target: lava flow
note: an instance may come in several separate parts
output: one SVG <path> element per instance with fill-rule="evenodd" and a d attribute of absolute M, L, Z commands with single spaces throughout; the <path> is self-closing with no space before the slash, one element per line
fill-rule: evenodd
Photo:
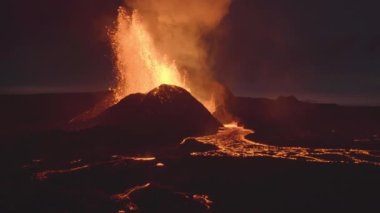
<path fill-rule="evenodd" d="M 245 136 L 255 132 L 252 130 L 246 129 L 235 124 L 227 124 L 216 133 L 217 134 L 193 138 L 197 141 L 201 143 L 214 145 L 218 149 L 204 152 L 194 152 L 190 155 L 197 156 L 220 156 L 243 157 L 266 157 L 293 160 L 303 160 L 311 162 L 330 163 L 344 163 L 365 164 L 369 164 L 377 166 L 380 166 L 380 154 L 378 151 L 354 149 L 335 149 L 315 148 L 317 149 L 300 147 L 281 147 L 263 144 L 246 139 Z M 186 143 L 186 139 L 181 143 Z"/>

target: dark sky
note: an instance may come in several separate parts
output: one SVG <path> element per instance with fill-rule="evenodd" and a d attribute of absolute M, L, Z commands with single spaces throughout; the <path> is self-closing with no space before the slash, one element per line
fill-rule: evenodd
<path fill-rule="evenodd" d="M 295 95 L 303 99 L 351 104 L 380 104 L 380 2 L 375 0 L 233 0 L 230 11 L 214 34 L 218 36 L 209 38 L 212 42 L 210 55 L 215 63 L 215 77 L 229 86 L 235 94 L 250 96 L 264 96 Z M 107 37 L 107 26 L 111 26 L 116 14 L 116 9 L 121 1 L 103 0 L 67 0 L 63 1 L 43 0 L 30 1 L 24 0 L 8 0 L 2 6 L 2 36 L 0 86 L 0 93 L 14 92 L 78 91 L 101 90 L 106 88 L 112 83 L 112 55 Z"/>

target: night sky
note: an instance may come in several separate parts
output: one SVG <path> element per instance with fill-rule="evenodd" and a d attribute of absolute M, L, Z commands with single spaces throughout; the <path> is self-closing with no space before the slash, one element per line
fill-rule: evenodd
<path fill-rule="evenodd" d="M 294 95 L 303 99 L 324 102 L 333 102 L 345 104 L 380 104 L 380 2 L 375 0 L 246 0 L 233 0 L 229 13 L 223 20 L 218 29 L 206 38 L 210 45 L 210 59 L 213 63 L 215 78 L 226 84 L 236 95 L 274 97 L 280 95 Z M 116 15 L 116 9 L 121 1 L 103 0 L 67 0 L 63 1 L 41 0 L 31 1 L 21 0 L 17 1 L 7 0 L 2 5 L 2 21 L 0 93 L 22 93 L 91 91 L 104 90 L 112 84 L 113 57 L 107 36 L 107 26 L 111 27 Z"/>

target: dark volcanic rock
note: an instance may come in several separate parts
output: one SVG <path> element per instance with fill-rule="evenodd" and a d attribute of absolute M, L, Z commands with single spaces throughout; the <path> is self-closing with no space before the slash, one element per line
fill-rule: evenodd
<path fill-rule="evenodd" d="M 103 159 L 115 154 L 132 154 L 146 152 L 151 154 L 163 152 L 168 149 L 173 149 L 186 137 L 213 133 L 217 131 L 221 124 L 208 112 L 206 108 L 185 90 L 175 86 L 163 85 L 145 94 L 136 94 L 130 95 L 122 100 L 117 104 L 109 108 L 85 124 L 88 128 L 72 131 L 53 131 L 21 135 L 11 138 L 5 138 L 4 141 L 11 141 L 9 147 L 4 147 L 5 152 L 12 153 L 16 152 L 28 159 L 34 156 L 34 158 L 49 159 L 52 161 L 63 162 L 68 160 L 77 158 L 88 159 Z"/>
<path fill-rule="evenodd" d="M 70 93 L 48 94 L 0 95 L 0 116 L 1 120 L 0 125 L 0 136 L 5 135 L 11 135 L 28 132 L 38 132 L 65 128 L 70 121 L 77 116 L 85 112 L 95 106 L 97 103 L 106 101 L 112 98 L 112 93 L 108 91 L 106 92 L 82 93 Z"/>
<path fill-rule="evenodd" d="M 377 148 L 380 144 L 377 138 L 380 133 L 380 107 L 362 106 L 342 106 L 334 104 L 314 103 L 301 101 L 292 96 L 287 97 L 278 97 L 277 99 L 238 97 L 231 97 L 226 103 L 226 110 L 234 116 L 247 127 L 255 130 L 255 134 L 248 137 L 252 140 L 282 146 L 328 147 L 347 147 Z M 218 118 L 225 113 L 219 109 L 214 115 Z M 361 140 L 365 142 L 354 142 Z"/>
<path fill-rule="evenodd" d="M 117 104 L 106 110 L 95 119 L 96 126 L 119 128 L 129 131 L 151 133 L 160 132 L 160 134 L 178 134 L 182 136 L 187 136 L 207 134 L 215 132 L 221 125 L 208 111 L 205 107 L 188 92 L 180 87 L 168 85 L 162 85 L 145 94 L 132 94 L 123 99 Z"/>
<path fill-rule="evenodd" d="M 181 150 L 182 150 L 187 153 L 196 152 L 204 152 L 214 150 L 218 149 L 217 148 L 215 145 L 209 144 L 205 144 L 200 142 L 193 138 L 186 138 L 181 144 Z"/>
<path fill-rule="evenodd" d="M 173 189 L 156 185 L 154 185 L 138 191 L 137 191 L 131 195 L 131 201 L 135 202 L 136 206 L 140 212 L 157 212 L 158 208 L 162 212 L 184 212 L 182 213 L 191 212 L 208 212 L 207 206 L 201 202 L 194 199 L 192 195 L 186 193 L 173 191 Z"/>

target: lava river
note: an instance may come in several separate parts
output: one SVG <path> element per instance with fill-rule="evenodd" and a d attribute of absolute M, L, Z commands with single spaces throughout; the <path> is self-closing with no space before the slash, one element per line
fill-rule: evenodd
<path fill-rule="evenodd" d="M 205 136 L 192 138 L 201 143 L 214 145 L 218 149 L 204 152 L 194 152 L 190 154 L 193 156 L 219 156 L 242 157 L 264 157 L 284 159 L 295 160 L 304 160 L 309 162 L 332 163 L 344 163 L 365 164 L 369 164 L 377 166 L 380 166 L 380 152 L 376 150 L 346 149 L 307 148 L 301 147 L 281 147 L 259 143 L 247 139 L 244 137 L 255 132 L 254 131 L 246 128 L 235 125 L 226 125 L 220 129 L 216 134 Z M 181 143 L 186 143 L 188 138 Z"/>

